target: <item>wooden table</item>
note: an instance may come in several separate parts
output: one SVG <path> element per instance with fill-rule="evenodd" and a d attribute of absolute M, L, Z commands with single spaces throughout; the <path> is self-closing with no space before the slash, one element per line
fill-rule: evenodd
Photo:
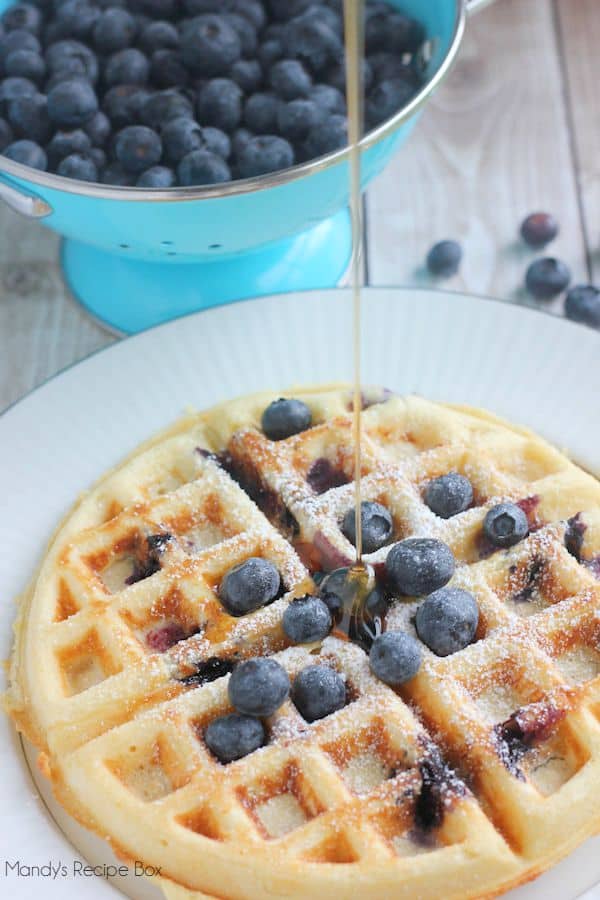
<path fill-rule="evenodd" d="M 369 191 L 366 203 L 367 281 L 371 284 L 424 284 L 428 279 L 422 268 L 426 251 L 434 241 L 451 236 L 461 241 L 466 251 L 461 273 L 444 286 L 528 303 L 521 286 L 525 268 L 534 255 L 517 241 L 518 225 L 526 213 L 540 208 L 555 213 L 561 224 L 561 233 L 551 250 L 571 266 L 576 282 L 600 278 L 600 11 L 598 0 L 500 0 L 470 20 L 458 63 L 425 112 L 412 139 Z M 0 410 L 54 373 L 115 339 L 80 311 L 63 286 L 57 261 L 58 239 L 50 232 L 0 206 Z M 560 314 L 561 300 L 549 305 Z"/>

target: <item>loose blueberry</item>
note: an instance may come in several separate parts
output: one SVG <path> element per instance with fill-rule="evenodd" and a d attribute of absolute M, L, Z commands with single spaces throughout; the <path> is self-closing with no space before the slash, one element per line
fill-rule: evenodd
<path fill-rule="evenodd" d="M 237 83 L 245 94 L 251 94 L 259 90 L 262 83 L 263 77 L 262 67 L 257 59 L 241 59 L 234 63 L 229 73 L 232 80 Z"/>
<path fill-rule="evenodd" d="M 97 81 L 99 72 L 97 56 L 86 45 L 79 41 L 69 39 L 59 41 L 48 47 L 45 53 L 46 62 L 49 74 L 58 80 L 68 80 L 77 76 L 84 77 L 93 84 Z"/>
<path fill-rule="evenodd" d="M 366 120 L 368 128 L 374 128 L 396 115 L 415 95 L 414 85 L 408 79 L 396 77 L 380 82 L 369 92 L 365 105 L 365 112 Z"/>
<path fill-rule="evenodd" d="M 271 38 L 263 41 L 259 46 L 257 52 L 257 58 L 263 70 L 268 71 L 275 62 L 283 57 L 284 53 L 282 38 Z"/>
<path fill-rule="evenodd" d="M 181 42 L 182 61 L 200 76 L 211 77 L 227 74 L 231 65 L 242 57 L 241 39 L 231 24 L 222 16 L 211 14 L 204 14 L 189 20 L 182 31 Z"/>
<path fill-rule="evenodd" d="M 20 164 L 44 171 L 47 169 L 47 156 L 43 149 L 33 141 L 24 139 L 16 141 L 7 146 L 3 152 L 6 157 Z"/>
<path fill-rule="evenodd" d="M 367 15 L 365 27 L 365 41 L 367 53 L 386 51 L 399 55 L 416 51 L 424 40 L 423 30 L 420 24 L 414 20 L 395 10 L 386 4 L 374 4 L 370 10 L 367 6 Z"/>
<path fill-rule="evenodd" d="M 238 84 L 228 78 L 216 78 L 207 82 L 198 93 L 197 108 L 198 120 L 204 125 L 213 126 L 224 131 L 231 131 L 240 124 L 242 113 L 242 91 Z"/>
<path fill-rule="evenodd" d="M 131 46 L 137 33 L 137 23 L 133 17 L 127 10 L 116 7 L 112 7 L 103 11 L 94 25 L 93 36 L 93 43 L 98 52 L 102 54 L 111 54 Z"/>
<path fill-rule="evenodd" d="M 150 64 L 147 57 L 139 50 L 135 48 L 127 48 L 111 55 L 107 61 L 104 71 L 104 78 L 107 85 L 112 86 L 123 84 L 133 84 L 144 85 L 148 81 L 150 70 Z"/>
<path fill-rule="evenodd" d="M 10 32 L 14 30 L 23 30 L 38 35 L 41 29 L 43 19 L 41 11 L 37 7 L 29 3 L 21 2 L 10 6 L 4 11 L 0 19 L 3 27 L 6 32 Z"/>
<path fill-rule="evenodd" d="M 462 259 L 462 249 L 459 243 L 453 240 L 444 240 L 435 244 L 428 253 L 426 261 L 427 268 L 432 275 L 442 277 L 450 277 L 457 273 Z"/>
<path fill-rule="evenodd" d="M 321 598 L 326 605 L 330 612 L 333 622 L 339 621 L 344 604 L 344 599 L 347 594 L 347 585 L 349 568 L 345 567 L 334 570 L 321 580 L 319 587 L 319 594 Z"/>
<path fill-rule="evenodd" d="M 135 175 L 125 171 L 119 162 L 113 162 L 103 170 L 101 179 L 102 183 L 114 186 L 126 187 L 135 185 L 136 181 Z"/>
<path fill-rule="evenodd" d="M 429 482 L 426 488 L 424 497 L 426 505 L 438 516 L 445 519 L 450 518 L 468 509 L 473 500 L 473 491 L 469 479 L 455 472 L 451 472 L 436 478 Z"/>
<path fill-rule="evenodd" d="M 415 622 L 418 636 L 437 656 L 447 656 L 462 649 L 471 643 L 475 635 L 479 619 L 479 608 L 472 593 L 456 588 L 443 588 L 429 595 L 417 610 Z"/>
<path fill-rule="evenodd" d="M 72 38 L 84 41 L 90 38 L 93 30 L 102 12 L 97 7 L 90 4 L 85 0 L 64 0 L 58 9 L 53 24 L 56 29 L 57 34 L 65 38 Z"/>
<path fill-rule="evenodd" d="M 572 288 L 568 291 L 565 302 L 565 313 L 568 319 L 590 326 L 600 330 L 600 289 L 592 285 L 580 285 Z"/>
<path fill-rule="evenodd" d="M 276 598 L 280 590 L 281 580 L 277 569 L 270 561 L 257 557 L 251 557 L 227 572 L 219 587 L 219 597 L 229 613 L 235 616 L 242 616 L 268 604 Z"/>
<path fill-rule="evenodd" d="M 266 436 L 273 441 L 282 440 L 306 430 L 312 425 L 312 414 L 310 409 L 303 401 L 293 398 L 289 399 L 279 398 L 278 400 L 272 401 L 263 413 L 261 421 L 262 428 Z"/>
<path fill-rule="evenodd" d="M 288 57 L 300 60 L 305 64 L 312 73 L 319 74 L 343 54 L 343 47 L 340 37 L 325 22 L 311 16 L 300 16 L 290 21 L 284 33 L 284 49 Z"/>
<path fill-rule="evenodd" d="M 77 127 L 83 125 L 94 116 L 98 108 L 98 101 L 93 88 L 87 81 L 71 79 L 63 81 L 52 88 L 47 97 L 47 107 L 50 120 L 56 125 L 63 127 Z"/>
<path fill-rule="evenodd" d="M 540 248 L 555 239 L 559 231 L 559 226 L 557 220 L 550 214 L 542 212 L 529 214 L 521 224 L 520 232 L 523 239 L 531 248 Z"/>
<path fill-rule="evenodd" d="M 328 69 L 326 75 L 327 83 L 341 92 L 345 94 L 346 84 L 346 68 L 345 59 L 341 58 Z M 361 61 L 360 74 L 360 82 L 362 91 L 366 94 L 368 94 L 372 85 L 373 79 L 372 69 L 368 60 L 364 59 Z"/>
<path fill-rule="evenodd" d="M 346 703 L 346 689 L 344 681 L 339 674 L 326 665 L 312 665 L 301 670 L 294 680 L 291 692 L 291 699 L 303 718 L 309 723 L 323 718 L 344 707 Z"/>
<path fill-rule="evenodd" d="M 284 59 L 277 62 L 272 66 L 269 75 L 269 82 L 273 90 L 281 99 L 288 101 L 308 96 L 312 85 L 312 78 L 299 60 Z"/>
<path fill-rule="evenodd" d="M 178 163 L 183 157 L 195 150 L 204 148 L 203 132 L 197 122 L 185 116 L 179 116 L 168 121 L 161 130 L 161 134 L 165 156 L 169 160 L 174 163 Z"/>
<path fill-rule="evenodd" d="M 305 140 L 311 130 L 323 122 L 325 115 L 313 100 L 297 99 L 287 103 L 280 104 L 278 112 L 278 129 L 282 137 L 291 142 L 301 142 Z"/>
<path fill-rule="evenodd" d="M 159 135 L 151 129 L 145 126 L 131 125 L 121 130 L 116 136 L 114 150 L 116 158 L 127 172 L 139 173 L 156 164 L 160 161 L 162 154 L 162 144 Z"/>
<path fill-rule="evenodd" d="M 182 158 L 177 170 L 180 185 L 207 185 L 227 182 L 231 180 L 231 172 L 227 164 L 222 157 L 206 149 L 199 149 L 191 152 Z"/>
<path fill-rule="evenodd" d="M 91 182 L 98 182 L 98 172 L 97 167 L 90 155 L 79 153 L 73 153 L 62 160 L 57 168 L 57 174 L 69 178 Z"/>
<path fill-rule="evenodd" d="M 0 153 L 2 153 L 7 146 L 14 141 L 14 133 L 6 120 L 0 117 Z"/>
<path fill-rule="evenodd" d="M 386 570 L 391 587 L 403 595 L 419 596 L 431 593 L 447 584 L 454 572 L 455 564 L 452 552 L 446 544 L 436 539 L 424 538 L 410 538 L 393 545 L 386 559 Z"/>
<path fill-rule="evenodd" d="M 7 117 L 14 131 L 17 136 L 29 139 L 43 145 L 48 141 L 52 133 L 52 126 L 48 114 L 46 96 L 39 94 L 17 97 L 8 104 L 8 112 Z"/>
<path fill-rule="evenodd" d="M 286 670 L 277 662 L 273 659 L 265 658 L 254 658 L 241 663 L 235 668 L 230 678 L 228 686 L 229 699 L 236 710 L 241 714 L 263 717 L 271 716 L 282 704 L 288 696 L 290 689 L 290 681 Z"/>
<path fill-rule="evenodd" d="M 527 269 L 525 282 L 528 291 L 535 298 L 541 300 L 549 300 L 556 296 L 566 289 L 571 279 L 571 273 L 568 267 L 561 261 L 551 256 L 533 261 Z"/>
<path fill-rule="evenodd" d="M 387 684 L 394 686 L 401 685 L 413 678 L 417 673 L 421 665 L 422 655 L 419 643 L 408 633 L 401 631 L 390 631 L 375 637 L 369 655 L 370 667 L 375 676 Z"/>
<path fill-rule="evenodd" d="M 180 38 L 178 30 L 172 23 L 165 21 L 152 21 L 145 26 L 142 30 L 138 42 L 141 50 L 145 53 L 150 56 L 156 51 L 162 49 L 177 49 L 180 44 Z"/>
<path fill-rule="evenodd" d="M 348 141 L 347 130 L 347 121 L 344 115 L 332 114 L 323 122 L 319 123 L 310 130 L 305 143 L 306 158 L 316 158 L 346 147 Z"/>
<path fill-rule="evenodd" d="M 17 76 L 26 78 L 38 84 L 44 80 L 46 72 L 46 65 L 44 60 L 40 54 L 31 50 L 21 49 L 10 52 L 4 62 L 4 68 L 7 76 Z"/>
<path fill-rule="evenodd" d="M 6 110 L 11 101 L 19 97 L 28 96 L 35 96 L 37 93 L 36 85 L 28 79 L 20 77 L 10 77 L 0 81 L 0 108 Z"/>
<path fill-rule="evenodd" d="M 484 534 L 494 546 L 506 548 L 514 545 L 527 536 L 529 528 L 527 516 L 523 510 L 518 505 L 511 503 L 501 503 L 489 510 L 485 517 L 483 525 Z"/>
<path fill-rule="evenodd" d="M 93 145 L 100 147 L 104 146 L 111 132 L 111 124 L 107 116 L 103 112 L 99 111 L 87 122 L 86 122 L 83 129 L 90 139 Z"/>
<path fill-rule="evenodd" d="M 9 54 L 18 50 L 28 50 L 37 53 L 41 53 L 41 44 L 34 34 L 24 29 L 17 29 L 4 34 L 0 32 L 0 62 L 3 62 Z"/>
<path fill-rule="evenodd" d="M 243 117 L 245 125 L 253 132 L 260 134 L 272 134 L 276 131 L 278 112 L 281 101 L 273 94 L 257 92 L 246 99 L 243 111 Z"/>
<path fill-rule="evenodd" d="M 226 764 L 246 756 L 265 744 L 266 740 L 266 733 L 261 721 L 253 717 L 233 713 L 217 718 L 208 725 L 204 733 L 204 739 L 208 748 L 221 763 Z"/>
<path fill-rule="evenodd" d="M 273 135 L 259 135 L 250 139 L 237 156 L 238 171 L 241 178 L 254 177 L 289 168 L 294 164 L 294 152 L 290 143 L 283 138 Z"/>
<path fill-rule="evenodd" d="M 229 158 L 231 154 L 231 141 L 227 134 L 218 128 L 207 126 L 202 129 L 202 136 L 205 148 L 225 160 Z"/>
<path fill-rule="evenodd" d="M 315 84 L 310 92 L 309 97 L 320 109 L 327 113 L 336 114 L 344 116 L 346 113 L 346 103 L 344 93 L 332 86 L 325 84 Z"/>
<path fill-rule="evenodd" d="M 176 184 L 175 174 L 172 169 L 164 166 L 156 165 L 148 169 L 141 174 L 137 180 L 136 185 L 139 187 L 143 187 L 161 189 L 167 189 L 172 187 Z"/>
<path fill-rule="evenodd" d="M 227 12 L 222 17 L 230 24 L 237 34 L 240 41 L 242 56 L 248 58 L 253 57 L 257 54 L 258 38 L 256 30 L 251 22 L 246 18 L 240 14 Z"/>
<path fill-rule="evenodd" d="M 373 553 L 389 541 L 393 531 L 393 521 L 389 510 L 381 504 L 364 500 L 361 504 L 362 546 L 364 553 Z M 353 508 L 346 512 L 342 524 L 342 532 L 352 544 L 356 545 L 356 532 L 355 509 Z"/>
<path fill-rule="evenodd" d="M 179 116 L 185 116 L 193 118 L 192 104 L 187 97 L 175 90 L 165 90 L 149 96 L 142 106 L 140 113 L 140 120 L 149 127 L 159 129 L 167 122 Z"/>
<path fill-rule="evenodd" d="M 106 165 L 107 159 L 106 152 L 102 148 L 96 147 L 92 147 L 87 153 L 87 155 L 94 163 L 98 172 L 99 173 L 103 171 Z"/>
<path fill-rule="evenodd" d="M 179 51 L 170 49 L 162 49 L 154 52 L 150 62 L 150 78 L 153 84 L 161 88 L 180 87 L 184 87 L 188 84 L 189 78 L 189 74 L 187 69 L 181 60 Z"/>
<path fill-rule="evenodd" d="M 314 2 L 314 0 L 269 0 L 269 8 L 273 16 L 280 21 L 285 21 L 295 18 L 305 12 Z"/>
<path fill-rule="evenodd" d="M 330 631 L 332 624 L 332 618 L 328 607 L 324 601 L 318 597 L 307 595 L 307 596 L 293 600 L 285 610 L 282 621 L 283 630 L 292 642 L 300 644 L 310 643 L 324 639 Z"/>
<path fill-rule="evenodd" d="M 102 102 L 103 110 L 114 129 L 119 130 L 127 126 L 141 121 L 148 100 L 153 98 L 147 89 L 138 85 L 119 85 L 109 89 L 104 95 Z"/>

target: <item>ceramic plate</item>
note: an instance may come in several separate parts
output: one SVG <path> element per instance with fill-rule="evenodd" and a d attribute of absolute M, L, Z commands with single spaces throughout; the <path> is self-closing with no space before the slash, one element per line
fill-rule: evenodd
<path fill-rule="evenodd" d="M 177 320 L 110 347 L 57 376 L 7 411 L 0 420 L 0 596 L 0 636 L 4 658 L 9 654 L 14 607 L 12 600 L 25 586 L 52 531 L 77 494 L 144 439 L 179 416 L 190 405 L 203 408 L 236 395 L 266 389 L 352 378 L 350 295 L 344 290 L 269 297 L 222 307 Z M 600 335 L 580 326 L 526 309 L 453 293 L 383 288 L 364 292 L 363 382 L 384 385 L 400 392 L 418 392 L 432 399 L 480 405 L 540 432 L 591 471 L 600 473 L 600 420 L 596 387 L 600 382 Z M 0 770 L 2 774 L 0 881 L 12 900 L 40 896 L 47 900 L 107 900 L 122 893 L 134 899 L 160 896 L 145 878 L 86 876 L 76 862 L 86 860 L 101 866 L 114 860 L 106 845 L 77 826 L 52 800 L 42 777 L 35 774 L 35 753 L 22 745 L 6 718 L 0 717 Z M 512 900 L 570 900 L 600 880 L 600 839 L 593 839 L 536 882 L 510 894 Z M 37 875 L 28 871 L 31 866 L 45 867 Z"/>

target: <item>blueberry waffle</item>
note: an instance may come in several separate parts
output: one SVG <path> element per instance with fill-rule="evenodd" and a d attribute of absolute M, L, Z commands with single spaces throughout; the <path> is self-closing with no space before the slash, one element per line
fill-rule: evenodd
<path fill-rule="evenodd" d="M 600 484 L 539 438 L 480 411 L 374 391 L 364 394 L 362 517 L 371 583 L 349 612 L 343 586 L 352 583 L 354 506 L 351 394 L 346 388 L 319 388 L 285 396 L 254 395 L 185 419 L 141 448 L 79 500 L 56 534 L 21 606 L 6 703 L 18 727 L 40 748 L 40 765 L 67 811 L 109 841 L 119 855 L 161 868 L 160 884 L 170 899 L 213 898 L 469 898 L 493 896 L 542 872 L 600 827 L 597 799 L 600 771 Z"/>

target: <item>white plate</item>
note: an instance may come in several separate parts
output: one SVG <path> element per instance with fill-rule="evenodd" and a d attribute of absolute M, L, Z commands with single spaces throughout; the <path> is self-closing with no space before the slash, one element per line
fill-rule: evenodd
<path fill-rule="evenodd" d="M 340 290 L 266 298 L 211 310 L 167 324 L 113 346 L 66 371 L 15 405 L 0 420 L 0 575 L 2 656 L 8 657 L 14 608 L 11 601 L 24 587 L 56 523 L 79 492 L 150 434 L 175 419 L 189 404 L 202 408 L 236 395 L 267 388 L 351 379 L 351 314 L 349 293 Z M 600 473 L 600 424 L 596 394 L 600 376 L 600 335 L 582 327 L 530 310 L 450 293 L 385 288 L 367 290 L 364 303 L 363 381 L 405 392 L 417 391 L 433 399 L 477 404 L 533 428 L 570 453 L 588 469 Z M 116 879 L 114 887 L 100 877 L 20 877 L 6 868 L 6 861 L 35 865 L 61 861 L 72 872 L 75 847 L 95 864 L 112 858 L 107 846 L 81 829 L 53 802 L 41 777 L 37 776 L 47 809 L 30 776 L 20 744 L 6 718 L 0 716 L 0 768 L 3 794 L 0 807 L 0 894 L 18 900 L 38 895 L 47 900 L 66 900 L 71 897 L 107 900 L 122 891 L 130 897 L 158 896 L 144 878 Z M 569 900 L 600 880 L 600 839 L 593 839 L 536 882 L 510 894 L 512 900 Z"/>

